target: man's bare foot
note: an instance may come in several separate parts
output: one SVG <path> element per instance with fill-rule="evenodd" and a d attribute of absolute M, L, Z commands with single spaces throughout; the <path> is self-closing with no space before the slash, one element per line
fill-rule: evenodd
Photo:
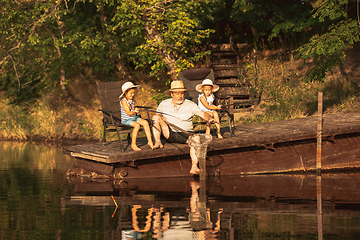
<path fill-rule="evenodd" d="M 189 173 L 194 175 L 195 174 L 199 174 L 200 171 L 198 167 L 193 165 L 190 171 L 191 172 Z"/>
<path fill-rule="evenodd" d="M 161 142 L 155 142 L 155 144 L 153 148 L 154 149 L 163 148 L 163 146 Z"/>
<path fill-rule="evenodd" d="M 135 145 L 132 144 L 131 147 L 134 151 L 140 151 L 141 149 Z"/>
<path fill-rule="evenodd" d="M 191 189 L 194 190 L 198 190 L 200 187 L 200 183 L 198 182 L 193 181 L 191 182 L 190 183 Z"/>
<path fill-rule="evenodd" d="M 154 146 L 152 142 L 148 142 L 148 146 L 149 145 L 151 149 L 154 149 Z"/>
<path fill-rule="evenodd" d="M 221 139 L 224 137 L 219 133 L 218 132 L 217 136 L 220 140 Z"/>

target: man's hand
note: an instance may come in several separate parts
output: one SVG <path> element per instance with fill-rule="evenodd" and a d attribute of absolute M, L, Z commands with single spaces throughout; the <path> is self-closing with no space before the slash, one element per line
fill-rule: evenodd
<path fill-rule="evenodd" d="M 217 121 L 212 117 L 207 121 L 212 124 L 213 123 L 217 123 Z"/>
<path fill-rule="evenodd" d="M 203 113 L 203 116 L 201 116 L 206 122 L 213 123 L 217 123 L 217 121 L 209 114 L 205 112 L 201 112 Z"/>
<path fill-rule="evenodd" d="M 160 115 L 161 119 L 166 123 L 167 123 L 167 118 L 162 115 Z"/>

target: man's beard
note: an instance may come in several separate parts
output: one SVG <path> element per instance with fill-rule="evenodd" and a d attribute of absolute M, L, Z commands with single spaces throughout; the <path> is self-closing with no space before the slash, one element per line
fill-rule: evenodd
<path fill-rule="evenodd" d="M 181 105 L 184 101 L 185 99 L 184 98 L 180 100 L 175 100 L 173 97 L 173 102 L 178 105 Z"/>

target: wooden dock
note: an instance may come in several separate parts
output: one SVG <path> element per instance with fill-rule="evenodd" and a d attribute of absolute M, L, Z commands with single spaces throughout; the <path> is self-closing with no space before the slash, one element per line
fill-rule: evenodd
<path fill-rule="evenodd" d="M 236 126 L 235 136 L 231 137 L 226 131 L 223 139 L 214 138 L 208 146 L 207 170 L 208 174 L 218 174 L 225 175 L 271 173 L 306 171 L 315 171 L 316 149 L 316 138 L 317 120 L 316 116 L 304 118 L 266 123 Z M 98 173 L 118 177 L 138 178 L 171 177 L 188 176 L 190 167 L 189 154 L 189 147 L 185 144 L 175 144 L 165 143 L 163 149 L 151 150 L 144 142 L 141 147 L 142 151 L 132 151 L 129 147 L 125 152 L 120 151 L 119 143 L 115 141 L 107 145 L 97 143 L 63 147 L 64 150 L 76 158 L 76 167 L 91 171 L 97 170 Z M 360 113 L 354 113 L 330 114 L 323 117 L 323 137 L 322 170 L 336 170 L 360 167 L 360 151 L 358 147 L 360 143 Z"/>

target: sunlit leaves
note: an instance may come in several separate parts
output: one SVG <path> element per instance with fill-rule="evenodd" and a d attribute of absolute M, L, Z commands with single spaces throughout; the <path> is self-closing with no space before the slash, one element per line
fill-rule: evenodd
<path fill-rule="evenodd" d="M 316 2 L 316 8 L 313 17 L 318 18 L 320 22 L 325 22 L 327 19 L 331 23 L 327 31 L 322 34 L 317 34 L 312 37 L 309 42 L 303 45 L 297 50 L 302 58 L 307 59 L 312 59 L 315 66 L 307 72 L 305 78 L 308 81 L 322 81 L 324 78 L 327 72 L 331 71 L 336 66 L 342 65 L 345 59 L 344 49 L 355 43 L 360 41 L 360 35 L 359 24 L 356 19 L 351 19 L 347 14 L 345 5 L 349 2 L 346 0 L 320 0 Z"/>
<path fill-rule="evenodd" d="M 314 18 L 318 18 L 320 22 L 324 22 L 327 18 L 331 20 L 333 20 L 344 17 L 344 18 L 348 16 L 348 15 L 345 9 L 345 4 L 347 4 L 349 0 L 318 0 L 315 5 L 316 10 L 313 16 Z"/>
<path fill-rule="evenodd" d="M 311 38 L 309 43 L 302 45 L 298 50 L 302 58 L 307 59 L 313 59 L 315 66 L 307 74 L 307 81 L 316 80 L 323 80 L 325 76 L 326 72 L 330 71 L 334 66 L 342 64 L 345 58 L 345 54 L 341 51 L 350 44 L 353 44 L 360 41 L 360 34 L 358 25 L 356 21 L 350 20 L 342 21 L 338 23 L 333 25 L 326 34 L 319 35 L 315 35 Z"/>
<path fill-rule="evenodd" d="M 201 21 L 193 11 L 197 9 L 203 9 L 207 6 L 204 2 L 194 1 L 176 1 L 144 0 L 140 1 L 124 0 L 118 8 L 112 19 L 113 27 L 111 28 L 113 32 L 120 31 L 126 36 L 127 35 L 133 39 L 135 38 L 140 42 L 133 50 L 126 53 L 132 56 L 137 68 L 149 66 L 151 70 L 151 75 L 156 76 L 165 70 L 166 65 L 163 58 L 165 53 L 173 56 L 181 62 L 180 58 L 186 58 L 190 61 L 193 61 L 195 55 L 204 55 L 192 50 L 196 49 L 194 47 L 202 43 L 203 39 L 208 38 L 212 30 L 198 29 Z M 176 67 L 188 66 L 194 63 L 184 64 L 180 64 L 176 63 Z M 145 31 L 146 28 L 151 29 L 153 36 L 149 37 L 149 32 Z"/>

